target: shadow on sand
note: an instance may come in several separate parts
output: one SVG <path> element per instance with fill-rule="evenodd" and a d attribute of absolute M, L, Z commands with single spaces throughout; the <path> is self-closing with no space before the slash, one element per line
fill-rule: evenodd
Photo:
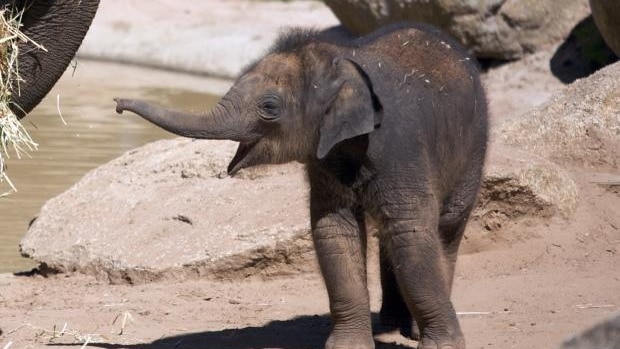
<path fill-rule="evenodd" d="M 330 320 L 329 315 L 302 316 L 288 320 L 280 321 L 273 321 L 261 327 L 249 327 L 192 333 L 162 338 L 150 343 L 132 345 L 108 343 L 91 343 L 87 346 L 108 349 L 119 349 L 123 348 L 134 349 L 242 349 L 268 348 L 291 349 L 322 349 L 330 329 Z M 375 341 L 375 349 L 410 349 L 410 347 L 394 343 L 386 343 Z M 48 346 L 68 346 L 72 345 L 81 346 L 82 344 L 53 343 Z M 377 315 L 373 313 L 373 323 L 376 323 Z M 382 332 L 376 329 L 375 334 Z"/>

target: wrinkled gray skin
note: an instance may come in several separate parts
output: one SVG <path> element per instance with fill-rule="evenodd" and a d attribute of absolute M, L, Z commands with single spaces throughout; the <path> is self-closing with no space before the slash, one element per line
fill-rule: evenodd
<path fill-rule="evenodd" d="M 18 42 L 19 52 L 18 59 L 19 73 L 22 80 L 18 86 L 12 86 L 12 100 L 11 109 L 19 118 L 23 117 L 35 107 L 45 96 L 61 76 L 73 58 L 81 43 L 90 25 L 98 7 L 99 0 L 15 0 L 11 1 L 0 1 L 0 8 L 7 7 L 16 13 L 24 8 L 21 30 L 24 34 L 39 44 L 44 46 L 47 51 L 38 49 L 29 42 Z"/>
<path fill-rule="evenodd" d="M 228 168 L 229 174 L 256 164 L 298 161 L 306 164 L 311 188 L 310 200 L 312 234 L 320 265 L 328 291 L 333 327 L 325 348 L 373 348 L 365 261 L 366 231 L 364 216 L 369 215 L 379 227 L 383 300 L 380 316 L 383 324 L 396 327 L 411 326 L 421 341 L 420 348 L 464 348 L 465 344 L 450 296 L 457 251 L 468 217 L 474 205 L 480 183 L 487 139 L 486 101 L 476 67 L 456 44 L 433 29 L 418 26 L 406 27 L 400 24 L 359 39 L 351 39 L 337 30 L 323 33 L 295 30 L 280 38 L 269 54 L 248 68 L 214 109 L 205 113 L 191 114 L 163 109 L 142 101 L 117 99 L 117 112 L 129 110 L 173 133 L 187 137 L 213 139 L 230 139 L 241 143 Z"/>

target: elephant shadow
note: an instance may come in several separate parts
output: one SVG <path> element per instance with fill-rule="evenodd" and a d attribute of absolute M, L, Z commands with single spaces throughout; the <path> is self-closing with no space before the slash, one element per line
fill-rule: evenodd
<path fill-rule="evenodd" d="M 134 344 L 129 345 L 109 343 L 89 343 L 89 347 L 95 347 L 107 349 L 119 349 L 123 348 L 134 349 L 242 349 L 269 348 L 292 349 L 322 349 L 330 330 L 330 319 L 328 315 L 315 315 L 313 316 L 302 316 L 287 320 L 279 321 L 272 321 L 261 327 L 250 327 L 199 332 L 161 338 L 150 343 Z M 406 349 L 411 347 L 400 344 L 380 342 L 375 340 L 375 349 Z M 373 313 L 373 324 L 378 316 Z M 59 342 L 54 345 L 61 345 Z"/>

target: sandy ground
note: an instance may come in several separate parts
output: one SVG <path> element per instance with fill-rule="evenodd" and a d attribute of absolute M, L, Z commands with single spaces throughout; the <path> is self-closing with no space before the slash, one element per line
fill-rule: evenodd
<path fill-rule="evenodd" d="M 0 275 L 0 348 L 80 347 L 119 348 L 223 348 L 231 349 L 272 348 L 292 349 L 321 348 L 329 331 L 328 302 L 321 278 L 315 267 L 311 272 L 288 277 L 258 278 L 230 281 L 190 280 L 182 282 L 161 282 L 142 285 L 110 285 L 83 275 L 26 276 Z M 466 237 L 458 264 L 453 297 L 469 348 L 554 348 L 571 335 L 620 311 L 620 261 L 620 188 L 611 186 L 601 186 L 591 182 L 598 174 L 598 169 L 572 169 L 571 174 L 579 185 L 580 199 L 576 212 L 569 218 L 529 219 L 511 222 L 486 234 Z M 494 122 L 514 117 L 549 98 L 552 92 L 563 85 L 548 72 L 549 51 L 492 71 L 486 77 Z M 416 343 L 396 333 L 380 334 L 377 328 L 377 348 L 415 347 Z M 370 258 L 369 277 L 373 315 L 379 310 L 380 295 L 376 259 Z"/>
<path fill-rule="evenodd" d="M 329 330 L 328 304 L 321 278 L 315 268 L 313 272 L 284 278 L 262 279 L 257 278 L 224 282 L 201 280 L 170 283 L 166 282 L 138 285 L 109 285 L 86 276 L 77 275 L 35 276 L 14 276 L 5 274 L 0 277 L 0 309 L 2 309 L 0 347 L 35 348 L 51 345 L 68 349 L 89 341 L 88 347 L 119 348 L 320 348 Z M 581 189 L 581 201 L 572 219 L 531 220 L 512 223 L 486 236 L 468 237 L 459 260 L 453 297 L 469 348 L 554 348 L 570 335 L 620 310 L 620 278 L 617 253 L 620 247 L 619 188 L 604 188 L 590 182 L 592 174 L 588 172 L 573 172 Z M 377 347 L 415 347 L 415 342 L 394 333 L 377 335 Z M 370 264 L 369 279 L 373 312 L 378 312 L 380 297 L 375 258 Z"/>

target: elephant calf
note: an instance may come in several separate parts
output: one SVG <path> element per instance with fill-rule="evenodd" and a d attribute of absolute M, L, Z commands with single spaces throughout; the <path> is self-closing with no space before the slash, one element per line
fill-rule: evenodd
<path fill-rule="evenodd" d="M 487 106 L 478 71 L 463 49 L 435 29 L 421 25 L 401 24 L 387 27 L 362 38 L 353 38 L 338 30 L 320 32 L 296 29 L 282 35 L 266 56 L 248 67 L 216 106 L 207 113 L 193 114 L 168 110 L 138 100 L 116 99 L 118 112 L 129 110 L 169 131 L 182 136 L 207 139 L 229 139 L 241 143 L 228 168 L 229 173 L 258 164 L 298 161 L 306 164 L 311 189 L 310 200 L 312 236 L 328 293 L 333 326 L 325 348 L 373 348 L 365 258 L 365 214 L 369 215 L 379 227 L 383 300 L 380 317 L 384 325 L 409 326 L 420 341 L 420 348 L 465 348 L 464 340 L 450 297 L 458 246 L 478 192 L 487 143 Z"/>

